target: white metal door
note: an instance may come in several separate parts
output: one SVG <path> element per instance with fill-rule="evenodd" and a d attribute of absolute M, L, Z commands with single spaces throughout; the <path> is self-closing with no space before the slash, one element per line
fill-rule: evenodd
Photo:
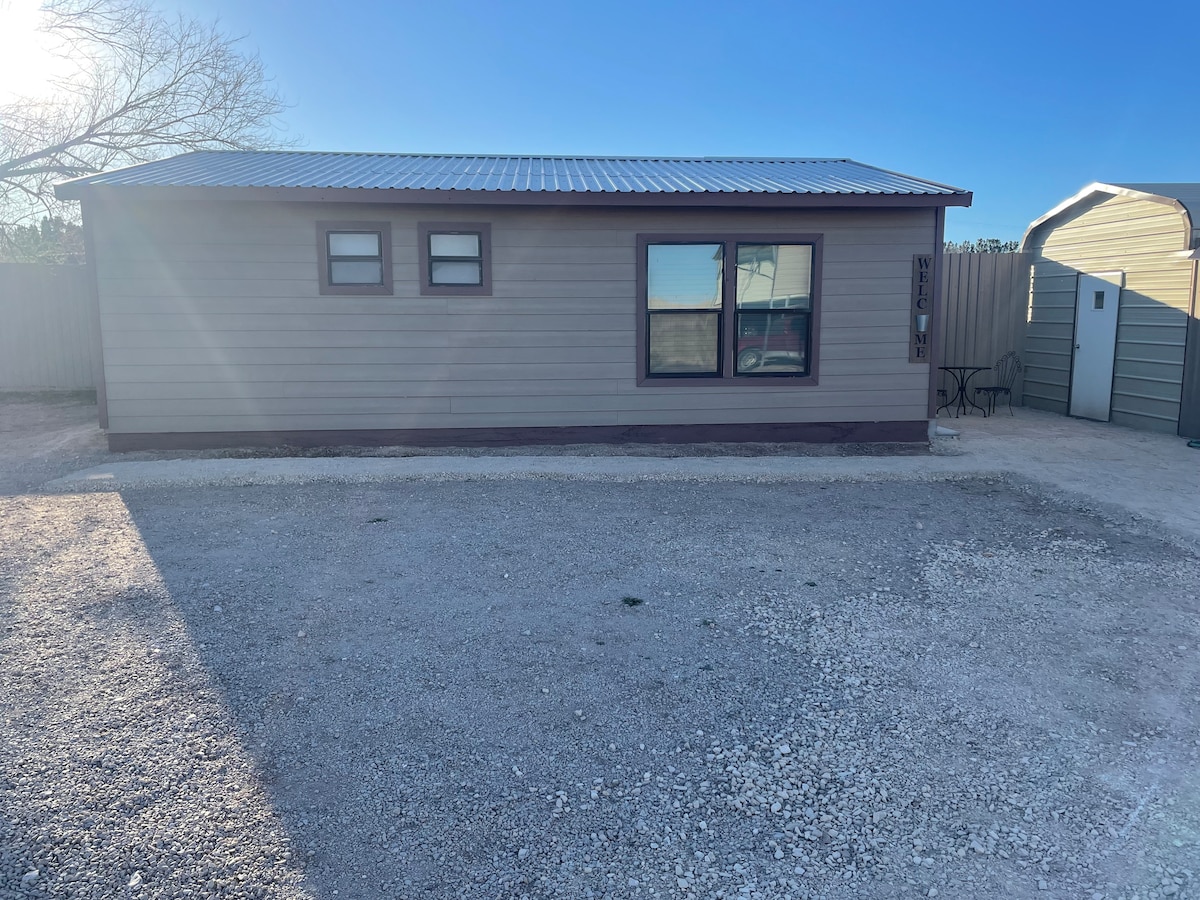
<path fill-rule="evenodd" d="M 1079 275 L 1069 410 L 1069 415 L 1109 422 L 1115 357 L 1117 320 L 1123 272 Z"/>

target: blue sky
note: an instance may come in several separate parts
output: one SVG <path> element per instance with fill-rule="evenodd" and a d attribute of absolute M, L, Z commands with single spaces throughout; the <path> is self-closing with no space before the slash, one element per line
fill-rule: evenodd
<path fill-rule="evenodd" d="M 1090 181 L 1200 181 L 1200 123 L 1195 54 L 1200 12 L 1194 2 L 1009 2 L 793 2 L 717 3 L 425 0 L 421 2 L 260 2 L 245 0 L 159 0 L 161 7 L 220 22 L 229 32 L 245 34 L 292 105 L 285 122 L 306 149 L 417 152 L 845 157 L 970 189 L 976 194 L 973 209 L 949 211 L 946 236 L 1019 238 L 1030 221 Z"/>

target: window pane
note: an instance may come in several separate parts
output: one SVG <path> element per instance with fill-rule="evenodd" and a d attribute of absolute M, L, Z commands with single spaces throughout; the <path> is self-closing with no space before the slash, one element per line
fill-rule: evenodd
<path fill-rule="evenodd" d="M 651 314 L 649 318 L 649 372 L 653 374 L 718 374 L 718 335 L 719 315 L 715 313 L 697 313 L 693 314 Z"/>
<path fill-rule="evenodd" d="M 436 257 L 480 257 L 480 238 L 478 234 L 430 234 L 430 255 Z"/>
<path fill-rule="evenodd" d="M 738 374 L 791 374 L 807 372 L 807 354 L 809 339 L 809 312 L 738 312 L 736 370 Z"/>
<path fill-rule="evenodd" d="M 431 283 L 437 285 L 482 285 L 482 270 L 480 262 L 450 262 L 433 260 L 431 264 Z"/>
<path fill-rule="evenodd" d="M 383 284 L 382 265 L 380 261 L 332 261 L 330 265 L 330 276 L 331 284 Z"/>
<path fill-rule="evenodd" d="M 380 257 L 380 235 L 376 233 L 349 233 L 329 232 L 328 237 L 330 256 L 365 256 Z"/>
<path fill-rule="evenodd" d="M 776 309 L 780 308 L 811 309 L 813 248 L 809 245 L 773 245 L 739 244 L 737 251 L 737 304 L 740 309 Z"/>
<path fill-rule="evenodd" d="M 723 253 L 723 245 L 710 243 L 680 245 L 652 244 L 647 247 L 647 299 L 649 309 L 720 309 L 722 302 L 721 288 Z"/>

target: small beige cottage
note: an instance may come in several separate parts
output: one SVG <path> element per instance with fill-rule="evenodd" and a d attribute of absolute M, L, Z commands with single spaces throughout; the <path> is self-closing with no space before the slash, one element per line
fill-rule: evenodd
<path fill-rule="evenodd" d="M 1065 414 L 1191 437 L 1200 437 L 1200 328 L 1197 323 L 1197 263 L 1200 253 L 1200 184 L 1127 184 L 1093 183 L 1031 224 L 1021 246 L 1033 256 L 1033 284 L 1025 347 L 1024 404 Z"/>
<path fill-rule="evenodd" d="M 925 344 L 936 346 L 936 291 L 914 337 L 917 266 L 940 266 L 945 209 L 971 203 L 969 192 L 847 160 L 582 158 L 204 151 L 60 184 L 58 197 L 81 200 L 94 266 L 103 355 L 99 394 L 101 417 L 113 449 L 277 444 L 490 443 L 701 440 L 925 441 L 936 401 Z"/>

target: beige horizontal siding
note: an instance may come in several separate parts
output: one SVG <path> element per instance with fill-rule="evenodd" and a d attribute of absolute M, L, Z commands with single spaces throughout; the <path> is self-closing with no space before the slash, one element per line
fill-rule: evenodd
<path fill-rule="evenodd" d="M 932 210 L 729 211 L 434 209 L 301 204 L 241 203 L 190 208 L 184 218 L 169 209 L 95 210 L 111 431 L 117 432 L 294 430 L 906 420 L 925 419 L 928 367 L 907 362 L 912 255 L 933 251 L 935 217 Z M 823 234 L 824 242 L 819 384 L 636 385 L 636 234 L 704 232 Z M 395 296 L 320 296 L 316 286 L 316 221 L 390 221 Z M 421 297 L 417 285 L 417 221 L 491 221 L 493 297 Z"/>
<path fill-rule="evenodd" d="M 873 351 L 867 345 L 882 344 L 903 345 L 907 349 L 908 332 L 906 321 L 904 327 L 869 325 L 838 328 L 822 324 L 821 332 L 822 366 L 831 359 L 852 359 L 866 363 L 871 361 L 871 357 L 863 354 L 874 352 L 878 352 L 890 359 L 893 352 L 880 347 Z"/>
<path fill-rule="evenodd" d="M 203 328 L 217 330 L 366 330 L 360 321 L 372 321 L 371 328 L 404 329 L 420 315 L 434 316 L 427 321 L 442 322 L 441 316 L 491 317 L 526 314 L 588 316 L 610 313 L 628 314 L 628 298 L 634 290 L 633 282 L 625 285 L 623 296 L 615 287 L 610 297 L 594 291 L 581 296 L 582 287 L 572 296 L 525 296 L 514 298 L 405 298 L 402 302 L 393 297 L 315 297 L 311 298 L 261 297 L 220 298 L 198 295 L 145 293 L 140 297 L 116 296 L 105 307 L 104 321 L 115 330 L 162 330 Z M 832 310 L 873 312 L 894 310 L 899 281 L 893 280 L 890 291 L 874 288 L 853 294 L 842 288 L 832 291 L 832 296 L 839 297 Z"/>
<path fill-rule="evenodd" d="M 396 380 L 362 380 L 340 381 L 324 379 L 316 381 L 269 381 L 247 382 L 210 381 L 155 382 L 123 382 L 110 387 L 109 400 L 165 401 L 170 400 L 225 400 L 240 401 L 249 398 L 265 401 L 277 399 L 401 398 L 430 395 L 445 398 L 460 396 L 521 396 L 529 391 L 528 380 L 496 380 L 484 382 L 443 381 L 406 388 L 399 387 Z M 538 393 L 544 396 L 565 395 L 585 396 L 616 394 L 622 382 L 617 379 L 560 379 L 539 384 Z"/>
<path fill-rule="evenodd" d="M 591 394 L 536 394 L 381 397 L 228 397 L 110 400 L 110 414 L 153 417 L 238 415 L 248 417 L 326 414 L 335 415 L 368 414 L 377 409 L 394 414 L 464 414 L 511 413 L 515 414 L 572 413 L 582 410 L 592 413 L 670 410 L 696 412 L 743 409 L 747 399 L 733 391 L 716 393 L 685 391 L 646 395 L 630 393 L 597 393 L 593 387 Z M 868 379 L 851 378 L 838 385 L 839 391 L 822 393 L 812 403 L 820 407 L 843 403 L 847 395 L 875 396 L 875 402 L 889 399 L 902 404 L 911 387 L 898 382 L 891 390 L 882 392 Z M 794 404 L 793 398 L 783 391 L 754 395 L 752 405 L 760 411 L 789 410 Z"/>
<path fill-rule="evenodd" d="M 1125 272 L 1118 323 L 1112 406 L 1114 422 L 1154 430 L 1164 430 L 1164 422 L 1177 420 L 1182 379 L 1183 349 L 1191 291 L 1191 264 L 1174 256 L 1187 246 L 1189 235 L 1178 212 L 1162 204 L 1120 196 L 1105 195 L 1079 205 L 1064 216 L 1044 224 L 1031 236 L 1030 247 L 1035 255 L 1031 317 L 1028 327 L 1025 382 L 1030 404 L 1065 414 L 1068 409 L 1078 273 Z"/>
<path fill-rule="evenodd" d="M 665 391 L 667 396 L 701 392 L 708 388 L 697 385 L 659 387 L 655 385 L 636 385 L 630 364 L 590 364 L 585 368 L 568 364 L 531 363 L 499 365 L 478 365 L 344 364 L 322 365 L 280 363 L 259 365 L 111 365 L 110 372 L 111 395 L 118 395 L 124 386 L 132 386 L 144 397 L 155 384 L 241 385 L 300 382 L 307 377 L 315 382 L 374 383 L 392 384 L 396 396 L 454 390 L 458 393 L 469 393 L 473 384 L 487 394 L 493 382 L 524 383 L 524 391 L 539 390 L 537 382 L 551 380 L 557 383 L 618 379 L 638 396 L 650 397 L 655 391 Z M 830 392 L 840 377 L 853 374 L 884 388 L 900 379 L 907 384 L 924 383 L 925 376 L 915 367 L 903 367 L 893 359 L 879 359 L 856 362 L 841 360 L 823 367 L 822 384 L 826 391 L 807 391 L 811 395 Z M 778 382 L 768 382 L 761 385 L 718 386 L 718 390 L 731 392 L 735 397 L 778 392 L 793 396 L 801 389 Z M 453 390 L 452 383 L 461 383 L 467 387 Z"/>
<path fill-rule="evenodd" d="M 226 365 L 116 365 L 105 362 L 110 382 L 150 383 L 159 382 L 223 381 L 233 383 L 303 380 L 361 381 L 388 381 L 396 383 L 398 392 L 419 391 L 422 384 L 449 380 L 471 382 L 502 380 L 539 382 L 543 380 L 578 379 L 583 375 L 593 379 L 632 378 L 630 363 L 590 364 L 583 373 L 578 365 L 560 363 L 552 364 L 536 362 L 514 364 L 470 365 L 342 364 L 326 365 L 298 364 Z"/>
<path fill-rule="evenodd" d="M 229 298 L 252 303 L 261 298 L 319 298 L 326 307 L 331 301 L 319 295 L 317 286 L 293 267 L 289 267 L 290 276 L 276 278 L 244 279 L 228 275 L 222 266 L 221 277 L 193 278 L 173 277 L 161 285 L 155 279 L 104 276 L 99 279 L 100 289 L 115 301 L 109 311 L 143 312 L 172 299 L 187 303 L 192 308 L 206 308 L 209 302 Z M 513 266 L 511 271 L 518 274 L 505 280 L 502 268 L 493 267 L 494 302 L 510 294 L 517 298 L 546 297 L 628 298 L 634 290 L 633 268 L 631 264 L 613 268 L 612 276 L 606 277 L 597 269 L 581 270 L 581 278 L 571 279 L 565 275 L 570 267 L 554 267 L 553 271 L 545 271 L 546 279 L 528 280 L 531 266 Z M 826 271 L 824 297 L 879 295 L 894 298 L 899 291 L 909 290 L 911 283 L 911 259 L 909 276 L 863 278 L 850 266 L 843 275 Z M 393 266 L 396 298 L 405 299 L 405 293 L 416 293 L 417 266 Z M 150 303 L 138 303 L 139 298 L 147 298 Z M 893 270 L 900 268 L 900 264 L 892 263 Z"/>
<path fill-rule="evenodd" d="M 187 218 L 173 216 L 174 210 L 144 203 L 135 208 L 109 209 L 120 218 L 121 231 L 96 232 L 96 246 L 122 249 L 145 244 L 255 246 L 315 245 L 314 221 L 358 221 L 392 219 L 394 247 L 417 246 L 416 221 L 521 221 L 521 229 L 492 232 L 492 248 L 628 247 L 627 234 L 633 231 L 710 233 L 731 228 L 749 233 L 787 230 L 794 232 L 821 233 L 838 241 L 852 233 L 857 244 L 895 245 L 905 239 L 895 228 L 932 229 L 932 210 L 898 210 L 876 211 L 855 209 L 809 211 L 720 209 L 675 211 L 650 208 L 564 208 L 552 210 L 518 210 L 494 206 L 471 207 L 316 204 L 220 201 L 209 204 L 189 203 Z M 911 233 L 906 237 L 914 245 L 924 244 L 923 236 Z"/>
<path fill-rule="evenodd" d="M 355 367 L 400 362 L 408 365 L 451 366 L 482 364 L 556 363 L 575 364 L 585 373 L 591 363 L 633 363 L 635 354 L 632 346 L 575 346 L 561 347 L 548 345 L 539 347 L 435 348 L 407 348 L 402 351 L 380 347 L 220 348 L 167 349 L 107 349 L 106 356 L 113 366 L 199 365 L 240 367 L 274 365 L 341 365 Z"/>
<path fill-rule="evenodd" d="M 586 330 L 629 330 L 628 312 L 623 309 L 592 304 L 587 312 L 542 314 L 514 312 L 503 314 L 459 314 L 417 311 L 410 313 L 347 312 L 307 318 L 305 313 L 245 314 L 211 314 L 199 308 L 192 313 L 171 313 L 172 321 L 159 321 L 166 316 L 120 314 L 126 321 L 114 322 L 115 316 L 106 314 L 102 320 L 115 331 L 125 328 L 136 330 L 199 330 L 206 332 L 239 330 L 239 326 L 249 330 L 274 331 L 270 323 L 275 322 L 280 330 L 347 330 L 351 331 L 382 330 L 401 332 L 432 330 L 442 332 L 475 324 L 493 331 L 513 331 L 531 329 L 541 331 Z M 611 311 L 597 312 L 598 308 Z"/>
<path fill-rule="evenodd" d="M 1039 307 L 1035 307 L 1030 324 L 1043 324 L 1048 325 L 1065 324 L 1073 327 L 1075 314 L 1073 305 L 1060 304 L 1052 305 L 1045 303 Z M 1040 296 L 1035 294 L 1035 301 Z"/>
<path fill-rule="evenodd" d="M 284 279 L 245 281 L 221 277 L 191 281 L 169 277 L 163 281 L 102 277 L 98 280 L 103 295 L 114 298 L 114 304 L 133 301 L 126 311 L 141 312 L 165 300 L 177 299 L 202 308 L 211 300 L 234 299 L 241 301 L 253 301 L 260 298 L 303 299 L 320 299 L 325 306 L 338 302 L 333 298 L 320 297 L 317 285 L 297 271 L 295 277 Z M 548 279 L 501 283 L 494 285 L 494 299 L 506 298 L 584 296 L 597 299 L 612 298 L 626 298 L 633 291 L 634 281 L 630 279 L 614 282 L 598 280 L 588 281 L 556 281 Z M 417 298 L 416 267 L 408 267 L 403 274 L 411 273 L 411 281 L 396 278 L 394 302 Z M 352 309 L 355 301 L 362 298 L 342 297 L 343 309 Z M 151 299 L 150 304 L 136 302 L 141 298 Z M 122 311 L 119 305 L 113 305 L 112 311 Z"/>
<path fill-rule="evenodd" d="M 612 341 L 616 332 L 628 338 L 631 330 L 613 328 L 614 319 L 628 327 L 628 317 L 584 316 L 539 317 L 502 317 L 491 331 L 462 330 L 453 318 L 413 316 L 409 319 L 365 315 L 357 317 L 330 317 L 330 329 L 322 330 L 319 322 L 301 322 L 302 317 L 277 317 L 287 330 L 270 329 L 271 316 L 185 317 L 105 316 L 106 346 L 118 347 L 229 346 L 312 346 L 315 340 L 320 346 L 355 346 L 353 335 L 374 335 L 357 345 L 403 347 L 497 345 L 528 346 L 549 343 L 558 335 L 582 346 L 591 345 L 586 336 L 599 333 L 601 341 Z M 834 354 L 856 351 L 835 348 L 848 345 L 907 342 L 907 317 L 892 310 L 881 313 L 845 312 L 822 324 L 822 346 Z M 248 335 L 220 345 L 217 335 Z M 480 319 L 474 326 L 491 324 L 491 320 Z M 578 326 L 568 331 L 561 326 L 566 323 Z M 271 335 L 256 343 L 255 335 Z M 193 333 L 196 338 L 176 338 Z M 302 323 L 308 327 L 289 327 Z M 321 337 L 332 335 L 326 343 Z"/>
<path fill-rule="evenodd" d="M 1077 284 L 1077 273 L 1073 271 L 1063 271 L 1067 267 L 1056 265 L 1052 267 L 1039 263 L 1034 266 L 1033 271 L 1038 290 L 1043 293 L 1060 293 L 1074 295 Z"/>
<path fill-rule="evenodd" d="M 317 329 L 300 330 L 210 331 L 181 330 L 161 331 L 133 331 L 116 334 L 109 345 L 115 349 L 186 350 L 213 347 L 224 349 L 241 348 L 322 348 L 392 348 L 400 352 L 410 349 L 443 348 L 472 349 L 505 347 L 516 348 L 562 347 L 624 347 L 628 345 L 628 333 L 623 330 L 593 330 L 547 331 L 530 328 L 507 331 L 481 331 L 437 330 L 401 332 L 397 329 L 374 331 L 351 330 L 324 331 Z"/>

